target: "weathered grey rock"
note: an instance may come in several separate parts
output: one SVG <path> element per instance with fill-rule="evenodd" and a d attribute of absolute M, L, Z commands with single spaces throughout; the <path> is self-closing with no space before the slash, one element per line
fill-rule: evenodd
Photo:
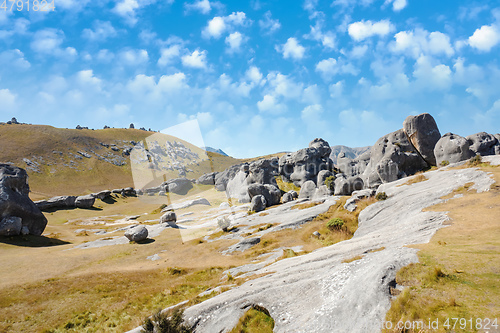
<path fill-rule="evenodd" d="M 436 159 L 434 153 L 435 146 L 441 137 L 441 135 L 434 119 L 429 113 L 424 113 L 417 116 L 408 116 L 403 123 L 403 128 L 409 140 L 413 146 L 427 163 L 430 165 L 436 165 Z"/>
<path fill-rule="evenodd" d="M 249 208 L 249 210 L 255 212 L 259 212 L 265 209 L 267 205 L 267 202 L 264 196 L 262 195 L 255 195 L 252 199 Z"/>
<path fill-rule="evenodd" d="M 355 211 L 357 207 L 356 203 L 360 201 L 361 199 L 368 198 L 375 195 L 376 191 L 373 189 L 363 189 L 365 190 L 361 190 L 353 192 L 352 197 L 347 200 L 345 206 L 344 204 L 344 209 L 349 210 L 347 211 L 353 212 Z"/>
<path fill-rule="evenodd" d="M 362 176 L 365 186 L 371 188 L 379 186 L 380 184 L 389 182 L 411 175 L 428 167 L 427 163 L 420 155 L 409 141 L 403 129 L 401 129 L 380 138 L 370 150 L 370 160 Z"/>
<path fill-rule="evenodd" d="M 187 208 L 196 205 L 206 205 L 210 206 L 210 202 L 205 198 L 196 198 L 198 199 L 194 199 L 181 202 L 175 203 L 169 205 L 163 209 L 162 208 L 162 212 Z"/>
<path fill-rule="evenodd" d="M 313 198 L 315 200 L 321 199 L 332 195 L 332 192 L 330 188 L 325 185 L 321 185 L 323 186 L 319 186 L 315 191 Z"/>
<path fill-rule="evenodd" d="M 434 152 L 436 157 L 436 161 L 439 166 L 445 161 L 450 163 L 454 163 L 467 160 L 473 157 L 475 155 L 470 148 L 470 141 L 458 135 L 451 133 L 445 133 L 437 143 Z"/>
<path fill-rule="evenodd" d="M 329 157 L 331 150 L 327 142 L 322 139 L 315 139 L 310 143 L 308 148 L 301 149 L 293 153 L 285 155 L 280 158 L 278 163 L 279 167 L 279 173 L 285 181 L 292 182 L 297 186 L 302 186 L 303 183 L 309 180 L 316 182 L 318 173 L 322 170 L 331 170 L 333 166 L 333 163 Z"/>
<path fill-rule="evenodd" d="M 196 183 L 202 185 L 215 185 L 216 179 L 218 172 L 211 172 L 213 173 L 208 173 L 204 174 L 197 179 Z"/>
<path fill-rule="evenodd" d="M 317 231 L 314 231 L 312 235 L 318 238 L 322 235 Z"/>
<path fill-rule="evenodd" d="M 226 191 L 226 188 L 229 181 L 234 178 L 236 174 L 240 171 L 241 165 L 242 164 L 238 165 L 235 165 L 219 173 L 215 176 L 215 187 L 217 191 Z"/>
<path fill-rule="evenodd" d="M 4 218 L 0 221 L 0 236 L 12 236 L 19 235 L 21 234 L 22 224 L 22 219 L 18 217 L 13 216 L 9 216 Z"/>
<path fill-rule="evenodd" d="M 293 190 L 288 191 L 287 193 L 291 194 L 293 199 L 297 199 L 299 194 L 295 191 Z"/>
<path fill-rule="evenodd" d="M 17 167 L 6 164 L 0 164 L 0 220 L 12 217 L 17 217 L 22 219 L 22 230 L 26 230 L 33 235 L 41 235 L 47 224 L 47 220 L 40 210 L 29 197 L 29 193 L 28 176 L 25 170 Z M 14 227 L 18 223 L 10 220 L 6 223 Z M 12 230 L 17 230 L 17 227 Z"/>
<path fill-rule="evenodd" d="M 301 188 L 298 198 L 301 199 L 311 199 L 313 198 L 316 191 L 316 184 L 311 180 L 304 182 Z"/>
<path fill-rule="evenodd" d="M 481 132 L 471 135 L 467 136 L 466 138 L 470 143 L 470 149 L 474 154 L 478 154 L 482 156 L 495 155 L 496 151 L 496 148 L 499 144 L 499 142 L 495 136 L 485 132 Z"/>
<path fill-rule="evenodd" d="M 64 209 L 68 209 L 75 208 L 76 196 L 57 196 L 47 200 L 43 200 L 37 201 L 35 203 L 38 208 L 43 211 L 52 210 Z"/>
<path fill-rule="evenodd" d="M 321 170 L 318 174 L 316 183 L 318 187 L 324 185 L 327 178 L 330 177 L 334 176 L 334 175 L 331 171 L 327 170 Z"/>
<path fill-rule="evenodd" d="M 287 192 L 288 193 L 285 193 L 282 197 L 282 203 L 285 203 L 290 202 L 294 200 L 291 194 Z"/>
<path fill-rule="evenodd" d="M 364 182 L 362 178 L 358 176 L 353 176 L 348 178 L 343 175 L 339 175 L 335 180 L 335 188 L 334 195 L 338 195 L 342 196 L 349 195 L 354 191 L 360 190 L 364 188 Z"/>
<path fill-rule="evenodd" d="M 166 213 L 161 216 L 159 223 L 163 223 L 174 224 L 176 223 L 177 219 L 176 213 L 172 211 L 167 211 Z"/>
<path fill-rule="evenodd" d="M 110 197 L 111 195 L 111 191 L 109 190 L 105 190 L 94 194 L 95 198 L 102 200 L 104 200 Z"/>
<path fill-rule="evenodd" d="M 263 159 L 250 163 L 247 169 L 246 165 L 240 166 L 240 171 L 228 183 L 226 187 L 226 195 L 231 198 L 235 198 L 239 200 L 239 202 L 249 202 L 253 197 L 249 196 L 248 187 L 253 184 L 268 185 L 272 185 L 277 186 L 275 178 L 277 176 L 278 166 L 278 160 L 276 157 L 271 159 Z M 268 205 L 273 205 L 269 202 L 275 202 L 272 200 L 268 200 L 271 198 L 267 197 Z"/>
<path fill-rule="evenodd" d="M 258 237 L 253 237 L 255 238 L 251 238 L 245 239 L 234 245 L 230 247 L 225 251 L 222 253 L 226 254 L 230 254 L 233 252 L 238 251 L 242 252 L 260 243 L 261 239 Z"/>
<path fill-rule="evenodd" d="M 124 236 L 128 238 L 130 241 L 139 242 L 146 240 L 148 236 L 148 231 L 146 227 L 142 226 L 137 226 L 127 230 L 124 234 Z"/>
<path fill-rule="evenodd" d="M 187 194 L 188 191 L 193 188 L 192 182 L 189 179 L 185 178 L 179 178 L 175 179 L 172 179 L 162 184 L 165 188 L 166 192 L 174 193 L 176 194 L 183 195 Z"/>
<path fill-rule="evenodd" d="M 75 201 L 75 207 L 78 208 L 88 209 L 92 207 L 94 205 L 95 201 L 95 197 L 94 197 L 91 195 L 87 195 L 83 196 L 78 196 Z"/>
<path fill-rule="evenodd" d="M 135 196 L 137 195 L 135 189 L 131 187 L 127 187 L 127 188 L 122 189 L 121 194 L 123 196 Z"/>

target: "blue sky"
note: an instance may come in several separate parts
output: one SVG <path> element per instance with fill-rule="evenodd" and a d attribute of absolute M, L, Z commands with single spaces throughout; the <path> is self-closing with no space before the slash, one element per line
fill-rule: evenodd
<path fill-rule="evenodd" d="M 500 1 L 356 0 L 304 1 L 114 0 L 55 0 L 55 11 L 44 12 L 0 10 L 0 121 L 6 121 L 14 116 L 23 122 L 73 128 L 77 125 L 99 128 L 104 126 L 125 127 L 134 122 L 135 126 L 160 130 L 193 119 L 198 119 L 206 145 L 219 148 L 236 157 L 246 157 L 299 149 L 316 137 L 322 137 L 332 145 L 341 144 L 352 146 L 372 145 L 379 137 L 400 128 L 406 115 L 429 112 L 436 118 L 442 134 L 451 131 L 465 136 L 481 131 L 500 133 Z"/>

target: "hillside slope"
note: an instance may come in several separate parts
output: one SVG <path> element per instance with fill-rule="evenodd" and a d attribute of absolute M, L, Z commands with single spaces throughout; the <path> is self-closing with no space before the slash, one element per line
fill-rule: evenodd
<path fill-rule="evenodd" d="M 211 152 L 207 152 L 183 140 L 163 134 L 133 129 L 118 129 L 112 128 L 100 130 L 74 129 L 61 129 L 43 125 L 3 124 L 0 128 L 0 161 L 4 163 L 11 163 L 26 169 L 29 175 L 32 197 L 36 199 L 58 195 L 76 195 L 94 192 L 101 190 L 134 186 L 129 155 L 135 144 L 142 142 L 152 135 L 158 136 L 169 142 L 176 141 L 200 157 L 196 162 L 192 161 L 191 165 L 185 166 L 186 178 L 196 178 L 204 173 L 214 171 L 222 171 L 233 164 L 241 163 L 236 159 Z M 178 177 L 177 172 L 172 172 L 172 177 Z"/>

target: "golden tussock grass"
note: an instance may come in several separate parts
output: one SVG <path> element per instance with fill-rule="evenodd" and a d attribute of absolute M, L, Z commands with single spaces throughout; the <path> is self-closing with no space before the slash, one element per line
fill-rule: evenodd
<path fill-rule="evenodd" d="M 443 324 L 447 318 L 460 318 L 471 319 L 475 324 L 477 319 L 497 318 L 500 311 L 500 289 L 497 284 L 500 279 L 500 214 L 500 189 L 498 185 L 500 178 L 500 168 L 486 167 L 485 171 L 492 172 L 497 184 L 488 192 L 478 194 L 467 189 L 473 184 L 467 184 L 452 194 L 463 193 L 463 197 L 445 202 L 427 210 L 450 212 L 451 225 L 438 231 L 429 243 L 416 246 L 419 250 L 419 262 L 402 268 L 397 274 L 395 282 L 407 288 L 393 300 L 391 307 L 386 316 L 386 320 L 395 323 L 400 320 L 411 321 L 422 320 L 426 323 L 438 319 L 441 324 L 439 329 L 431 332 L 446 332 Z M 470 325 L 465 328 L 456 326 L 454 332 L 477 332 L 475 326 L 471 329 Z M 418 330 L 410 329 L 405 332 L 421 332 Z M 401 332 L 397 330 L 386 330 L 386 332 Z"/>

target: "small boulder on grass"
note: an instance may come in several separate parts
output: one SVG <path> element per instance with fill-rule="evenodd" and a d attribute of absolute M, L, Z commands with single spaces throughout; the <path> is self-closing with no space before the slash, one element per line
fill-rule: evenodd
<path fill-rule="evenodd" d="M 167 223 L 170 225 L 175 225 L 176 223 L 177 218 L 175 212 L 171 211 L 167 211 L 166 213 L 161 216 L 160 220 L 160 224 Z"/>
<path fill-rule="evenodd" d="M 134 227 L 129 229 L 125 232 L 124 236 L 128 238 L 130 241 L 139 242 L 146 240 L 148 236 L 148 231 L 146 227 L 142 226 L 136 226 Z"/>

